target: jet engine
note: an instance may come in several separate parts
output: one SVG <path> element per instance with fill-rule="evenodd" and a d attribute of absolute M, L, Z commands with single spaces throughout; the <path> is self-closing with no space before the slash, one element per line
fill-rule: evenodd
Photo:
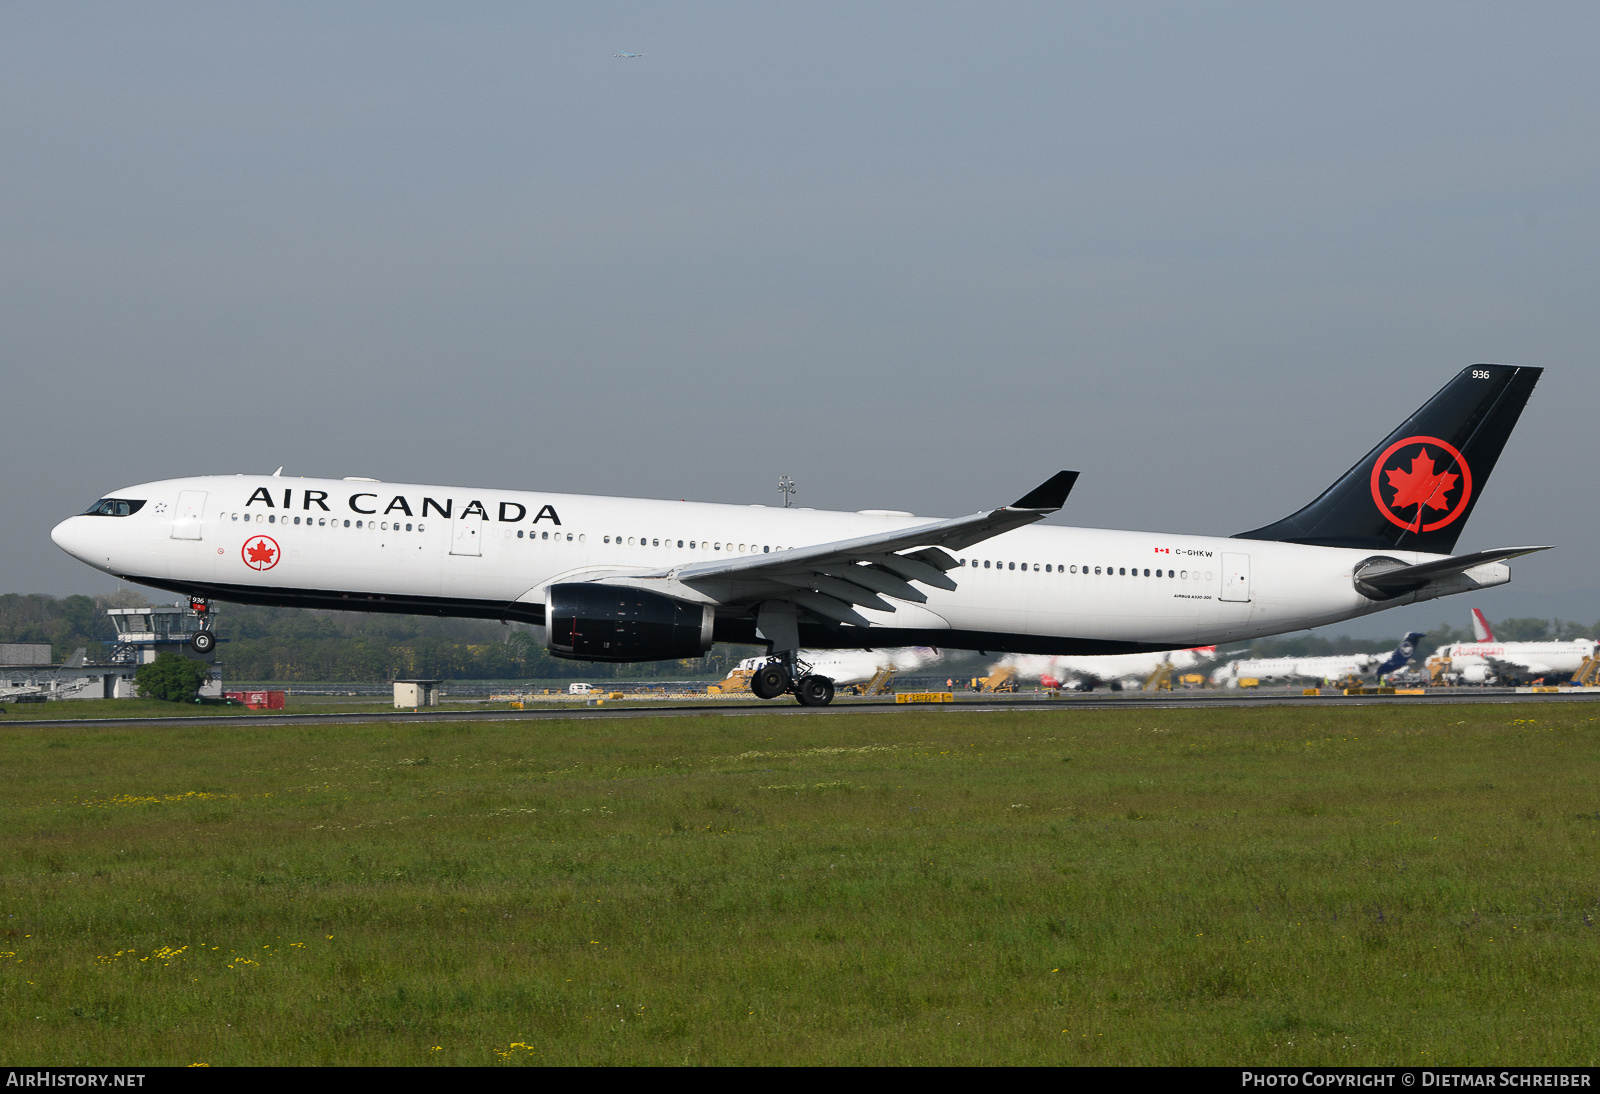
<path fill-rule="evenodd" d="M 641 589 L 592 583 L 564 583 L 550 586 L 546 594 L 546 620 L 547 648 L 553 657 L 594 662 L 632 662 L 699 657 L 711 648 L 715 613 L 712 605 L 697 605 Z"/>

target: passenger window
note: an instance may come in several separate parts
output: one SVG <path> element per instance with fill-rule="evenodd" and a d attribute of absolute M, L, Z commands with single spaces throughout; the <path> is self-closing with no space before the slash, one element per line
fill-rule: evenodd
<path fill-rule="evenodd" d="M 984 560 L 984 568 L 990 568 L 991 564 L 989 560 Z"/>
<path fill-rule="evenodd" d="M 1143 576 L 1150 576 L 1150 571 L 1147 567 L 1143 572 Z"/>
<path fill-rule="evenodd" d="M 1097 566 L 1095 568 L 1095 574 L 1098 575 L 1101 573 L 1101 567 Z"/>
<path fill-rule="evenodd" d="M 1070 567 L 1070 572 L 1075 574 L 1078 572 L 1078 568 L 1075 564 Z"/>

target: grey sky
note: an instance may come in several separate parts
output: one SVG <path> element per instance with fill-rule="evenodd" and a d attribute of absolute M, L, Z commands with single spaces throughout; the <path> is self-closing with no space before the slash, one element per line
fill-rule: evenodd
<path fill-rule="evenodd" d="M 1459 547 L 1555 542 L 1562 549 L 1515 564 L 1516 590 L 1550 597 L 1600 585 L 1588 572 L 1600 213 L 1600 92 L 1593 77 L 1600 9 L 1592 5 L 1357 4 L 83 5 L 0 5 L 0 323 L 6 381 L 7 514 L 0 532 L 0 591 L 95 592 L 113 583 L 55 550 L 47 535 L 54 521 L 124 483 L 192 473 L 271 472 L 771 503 L 780 472 L 798 479 L 801 505 L 952 515 L 1011 500 L 1062 466 L 1085 473 L 1060 522 L 1225 534 L 1274 520 L 1308 500 L 1461 367 L 1486 360 L 1549 369 Z M 1427 618 L 1466 616 L 1453 600 Z"/>

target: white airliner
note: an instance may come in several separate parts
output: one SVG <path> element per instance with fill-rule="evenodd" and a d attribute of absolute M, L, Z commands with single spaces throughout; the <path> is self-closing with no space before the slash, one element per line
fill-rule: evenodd
<path fill-rule="evenodd" d="M 1437 650 L 1436 656 L 1450 658 L 1451 675 L 1466 683 L 1478 684 L 1513 681 L 1553 676 L 1565 681 L 1578 671 L 1585 659 L 1596 655 L 1596 640 L 1497 642 L 1488 623 L 1478 609 L 1472 609 L 1475 642 L 1457 643 Z"/>
<path fill-rule="evenodd" d="M 870 681 L 882 669 L 904 674 L 943 660 L 940 650 L 928 647 L 903 647 L 894 649 L 868 650 L 801 650 L 798 659 L 809 666 L 810 672 L 828 677 L 837 687 Z M 736 671 L 753 671 L 765 665 L 769 658 L 761 656 L 740 660 Z"/>
<path fill-rule="evenodd" d="M 993 668 L 1013 668 L 1022 679 L 1038 679 L 1047 687 L 1065 686 L 1077 690 L 1092 690 L 1097 686 L 1114 684 L 1119 688 L 1139 685 L 1164 663 L 1180 671 L 1213 660 L 1216 647 L 1207 646 L 1191 649 L 1150 653 L 1077 657 L 1028 654 L 1011 654 L 1001 658 Z"/>
<path fill-rule="evenodd" d="M 1360 677 L 1370 675 L 1381 677 L 1405 668 L 1414 655 L 1417 641 L 1425 636 L 1423 632 L 1408 632 L 1391 653 L 1363 653 L 1301 657 L 1232 660 L 1216 669 L 1209 678 L 1212 685 L 1238 688 L 1240 679 L 1274 680 L 1291 679 L 1305 679 L 1332 681 L 1348 676 Z"/>
<path fill-rule="evenodd" d="M 751 683 L 767 699 L 792 691 L 807 706 L 830 702 L 834 685 L 799 659 L 801 648 L 853 649 L 903 646 L 1064 655 L 1147 653 L 1249 639 L 1345 620 L 1391 607 L 1506 583 L 1506 560 L 1543 547 L 1517 547 L 1449 555 L 1539 375 L 1536 368 L 1481 364 L 1464 370 L 1317 499 L 1282 521 L 1228 538 L 1036 525 L 1062 507 L 1078 473 L 1063 471 L 1009 506 L 952 519 L 573 495 L 537 491 L 240 475 L 165 480 L 121 489 L 54 527 L 53 540 L 74 557 L 126 581 L 233 602 L 519 620 L 541 627 L 551 655 L 580 661 L 631 662 L 697 656 L 717 641 L 765 644 L 774 656 Z"/>

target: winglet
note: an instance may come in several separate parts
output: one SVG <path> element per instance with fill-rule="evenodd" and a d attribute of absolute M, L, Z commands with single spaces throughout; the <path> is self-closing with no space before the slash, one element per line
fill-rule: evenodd
<path fill-rule="evenodd" d="M 1058 510 L 1063 506 L 1079 475 L 1077 471 L 1061 471 L 1014 503 L 1007 508 L 1022 510 Z"/>

